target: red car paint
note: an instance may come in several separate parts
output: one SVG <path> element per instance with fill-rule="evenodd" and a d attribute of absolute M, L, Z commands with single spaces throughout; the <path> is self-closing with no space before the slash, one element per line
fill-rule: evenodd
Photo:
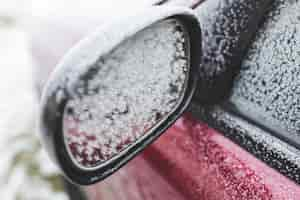
<path fill-rule="evenodd" d="M 196 200 L 218 200 L 222 199 L 227 200 L 257 199 L 262 200 L 296 200 L 300 199 L 300 187 L 285 177 L 269 167 L 248 153 L 216 131 L 210 128 L 205 124 L 195 120 L 187 114 L 176 122 L 170 129 L 143 153 L 111 177 L 98 184 L 92 186 L 86 187 L 87 194 L 91 200 L 110 199 L 135 200 L 163 200 L 170 199 L 177 200 L 181 199 Z"/>

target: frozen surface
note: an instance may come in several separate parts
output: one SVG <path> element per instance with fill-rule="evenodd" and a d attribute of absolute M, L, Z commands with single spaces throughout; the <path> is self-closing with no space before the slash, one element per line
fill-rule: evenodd
<path fill-rule="evenodd" d="M 283 135 L 289 139 L 292 143 L 300 144 L 300 51 L 300 2 L 296 0 L 292 0 L 286 1 L 276 0 L 271 12 L 257 35 L 255 41 L 251 46 L 246 58 L 243 62 L 241 71 L 235 82 L 235 86 L 233 91 L 232 102 L 237 105 L 246 113 L 259 123 L 264 125 Z"/>
<path fill-rule="evenodd" d="M 108 179 L 87 188 L 88 193 L 91 200 L 106 199 L 139 200 L 183 200 L 281 200 L 299 200 L 300 188 L 285 177 L 258 160 L 213 129 L 189 116 L 186 115 L 180 119 L 164 134 L 152 145 L 144 151 L 143 156 L 137 157 Z M 168 183 L 175 187 L 170 188 L 165 183 L 161 181 L 161 178 Z M 147 159 L 144 166 L 143 158 Z M 171 190 L 175 189 L 176 193 Z"/>
<path fill-rule="evenodd" d="M 270 166 L 286 176 L 289 177 L 296 182 L 300 184 L 300 158 L 299 160 L 300 151 L 297 149 L 258 127 L 236 115 L 228 112 L 228 106 L 226 110 L 220 106 L 216 106 L 212 108 L 208 109 L 203 108 L 193 104 L 190 110 L 193 114 L 199 117 L 204 121 L 209 124 L 209 126 L 213 127 L 220 131 L 227 137 L 241 146 L 246 150 L 254 155 L 261 160 L 262 160 Z"/>
<path fill-rule="evenodd" d="M 257 27 L 266 9 L 270 4 L 271 0 L 207 0 L 202 3 L 195 9 L 202 28 L 202 44 L 203 50 L 202 63 L 200 69 L 200 78 L 198 99 L 206 103 L 210 103 L 218 102 L 225 97 L 227 97 L 231 89 L 234 75 L 238 72 L 241 62 L 246 51 L 247 46 L 256 32 Z"/>
<path fill-rule="evenodd" d="M 65 118 L 64 133 L 69 151 L 78 163 L 85 167 L 93 167 L 102 162 L 107 160 L 134 142 L 160 121 L 166 117 L 181 101 L 187 77 L 186 72 L 188 68 L 188 49 L 186 45 L 186 36 L 182 25 L 173 20 L 156 24 L 140 32 L 133 37 L 123 43 L 107 55 L 99 58 L 98 60 L 84 76 L 77 85 L 75 90 L 77 95 L 67 103 L 65 110 Z"/>
<path fill-rule="evenodd" d="M 169 0 L 167 1 L 166 1 L 165 5 L 170 5 L 183 6 L 192 7 L 199 3 L 203 1 L 204 0 Z"/>

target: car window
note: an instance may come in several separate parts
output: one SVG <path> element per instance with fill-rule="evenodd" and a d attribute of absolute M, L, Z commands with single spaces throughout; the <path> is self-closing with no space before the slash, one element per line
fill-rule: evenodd
<path fill-rule="evenodd" d="M 291 144 L 300 148 L 300 57 L 300 2 L 295 0 L 285 1 L 281 0 L 277 0 L 272 7 L 257 35 L 254 41 L 251 45 L 245 58 L 243 61 L 240 72 L 235 81 L 232 97 L 231 96 L 230 101 L 242 115 L 249 118 Z"/>

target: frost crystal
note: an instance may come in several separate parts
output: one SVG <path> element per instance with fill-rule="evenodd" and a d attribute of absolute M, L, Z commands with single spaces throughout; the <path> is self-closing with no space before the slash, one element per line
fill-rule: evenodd
<path fill-rule="evenodd" d="M 123 150 L 142 136 L 149 130 L 162 120 L 167 117 L 169 113 L 177 107 L 180 102 L 183 95 L 186 82 L 188 77 L 186 73 L 189 67 L 188 50 L 186 43 L 185 32 L 182 25 L 179 22 L 172 20 L 158 23 L 138 33 L 133 37 L 125 41 L 107 55 L 100 57 L 96 63 L 90 67 L 91 70 L 83 76 L 76 89 L 77 96 L 68 102 L 65 108 L 64 117 L 64 135 L 67 148 L 73 159 L 82 167 L 93 167 L 111 158 Z"/>
<path fill-rule="evenodd" d="M 275 0 L 272 10 L 268 15 L 265 22 L 258 33 L 254 43 L 251 45 L 247 55 L 241 67 L 240 73 L 236 80 L 231 101 L 235 104 L 243 108 L 248 115 L 255 119 L 258 119 L 259 123 L 269 127 L 279 132 L 294 142 L 299 144 L 300 138 L 300 81 L 299 77 L 300 71 L 300 2 L 295 0 L 286 1 L 280 0 Z"/>

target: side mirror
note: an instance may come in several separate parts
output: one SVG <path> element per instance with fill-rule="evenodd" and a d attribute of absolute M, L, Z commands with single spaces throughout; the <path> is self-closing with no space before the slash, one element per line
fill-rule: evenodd
<path fill-rule="evenodd" d="M 151 8 L 138 15 L 105 26 L 80 42 L 63 58 L 48 82 L 43 92 L 39 125 L 44 143 L 50 155 L 69 179 L 76 183 L 85 185 L 94 183 L 103 179 L 117 170 L 135 156 L 165 131 L 184 112 L 191 100 L 197 85 L 198 73 L 201 57 L 201 36 L 200 25 L 191 10 L 185 8 L 160 6 Z"/>

